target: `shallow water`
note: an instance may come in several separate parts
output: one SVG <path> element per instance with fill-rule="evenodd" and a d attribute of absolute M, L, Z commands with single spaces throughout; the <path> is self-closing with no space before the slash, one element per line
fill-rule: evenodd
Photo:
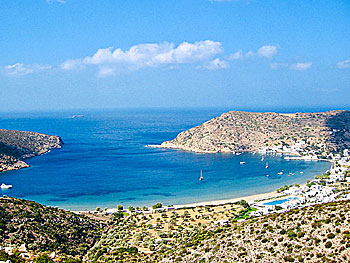
<path fill-rule="evenodd" d="M 124 110 L 75 112 L 15 114 L 3 114 L 0 118 L 0 127 L 6 129 L 26 130 L 61 136 L 65 144 L 62 149 L 53 150 L 47 154 L 26 160 L 32 167 L 16 171 L 5 172 L 0 175 L 0 183 L 13 184 L 13 189 L 1 192 L 0 194 L 34 200 L 43 204 L 70 209 L 93 209 L 97 207 L 115 207 L 119 204 L 136 206 L 151 205 L 157 202 L 168 204 L 183 204 L 204 201 L 225 199 L 271 191 L 285 184 L 302 183 L 329 169 L 330 164 L 325 162 L 285 161 L 281 156 L 267 156 L 263 162 L 260 155 L 247 153 L 237 156 L 230 154 L 200 154 L 166 149 L 146 148 L 146 144 L 158 144 L 165 140 L 173 139 L 180 132 L 221 114 L 223 110 L 213 109 L 189 110 Z M 68 118 L 75 114 L 84 114 L 84 118 Z M 200 170 L 203 170 L 204 181 L 199 181 Z M 265 169 L 265 162 L 269 162 L 269 168 Z M 286 176 L 291 171 L 294 176 Z M 285 174 L 278 175 L 283 169 Z M 241 160 L 247 164 L 241 165 Z"/>

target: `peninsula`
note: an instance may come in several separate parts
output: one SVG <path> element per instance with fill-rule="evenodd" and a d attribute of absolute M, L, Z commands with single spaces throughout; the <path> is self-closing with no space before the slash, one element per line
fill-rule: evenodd
<path fill-rule="evenodd" d="M 38 156 L 47 152 L 53 148 L 62 148 L 63 142 L 59 136 L 53 136 L 34 132 L 10 130 L 0 129 L 0 172 L 19 169 L 24 168 L 30 166 L 24 162 L 25 159 L 31 157 Z"/>
<path fill-rule="evenodd" d="M 152 147 L 170 148 L 179 149 L 201 153 L 236 152 L 249 151 L 266 151 L 271 150 L 289 152 L 293 151 L 292 146 L 298 143 L 303 145 L 304 152 L 311 152 L 315 155 L 320 157 L 327 158 L 330 153 L 338 153 L 350 146 L 350 111 L 333 110 L 333 111 L 314 113 L 303 113 L 285 114 L 270 112 L 259 113 L 253 112 L 232 111 L 224 113 L 220 116 L 212 119 L 198 126 L 182 132 L 173 140 L 164 142 L 160 145 Z"/>

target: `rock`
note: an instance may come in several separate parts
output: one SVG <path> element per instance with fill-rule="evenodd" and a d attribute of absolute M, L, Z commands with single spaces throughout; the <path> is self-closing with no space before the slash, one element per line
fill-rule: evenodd
<path fill-rule="evenodd" d="M 53 148 L 61 148 L 63 144 L 62 139 L 58 136 L 45 135 L 40 133 L 21 131 L 8 130 L 0 129 L 0 172 L 14 170 L 29 167 L 29 165 L 23 161 L 24 159 L 40 155 L 46 153 Z"/>
<path fill-rule="evenodd" d="M 250 112 L 230 111 L 208 121 L 198 126 L 182 132 L 173 140 L 163 142 L 159 147 L 168 148 L 179 149 L 201 153 L 233 152 L 242 151 L 256 151 L 263 147 L 268 147 L 278 145 L 292 145 L 297 140 L 304 140 L 311 147 L 313 147 L 321 152 L 329 152 L 338 151 L 350 147 L 350 111 L 332 111 L 316 113 L 306 113 L 284 114 L 269 112 L 262 113 Z"/>

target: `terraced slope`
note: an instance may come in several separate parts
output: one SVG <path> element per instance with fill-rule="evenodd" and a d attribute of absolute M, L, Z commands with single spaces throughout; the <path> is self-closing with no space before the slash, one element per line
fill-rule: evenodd
<path fill-rule="evenodd" d="M 334 111 L 315 113 L 306 113 L 282 114 L 270 112 L 262 113 L 230 111 L 208 121 L 198 126 L 182 132 L 174 139 L 170 141 L 163 142 L 160 147 L 169 148 L 175 148 L 189 151 L 210 153 L 221 152 L 250 151 L 256 151 L 260 148 L 281 145 L 292 145 L 295 141 L 300 140 L 306 141 L 309 147 L 321 153 L 338 152 L 345 148 L 350 147 L 350 111 Z"/>

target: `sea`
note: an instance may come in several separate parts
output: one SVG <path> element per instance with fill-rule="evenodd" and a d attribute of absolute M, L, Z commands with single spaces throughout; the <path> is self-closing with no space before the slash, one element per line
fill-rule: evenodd
<path fill-rule="evenodd" d="M 0 114 L 0 128 L 38 132 L 53 135 L 59 135 L 65 143 L 61 149 L 52 149 L 49 153 L 25 160 L 32 167 L 0 174 L 0 183 L 13 184 L 13 189 L 1 190 L 0 195 L 3 195 L 37 201 L 42 204 L 73 210 L 93 210 L 97 207 L 104 208 L 115 208 L 119 205 L 127 206 L 150 206 L 159 202 L 165 205 L 183 205 L 197 202 L 227 199 L 272 191 L 284 185 L 301 184 L 330 168 L 330 163 L 321 161 L 308 161 L 284 160 L 282 156 L 267 155 L 262 158 L 260 154 L 245 153 L 238 155 L 224 153 L 208 154 L 186 152 L 181 150 L 150 148 L 145 145 L 158 144 L 176 137 L 178 133 L 200 124 L 227 111 L 227 109 L 131 109 L 66 111 L 56 112 L 4 113 Z M 203 180 L 198 180 L 202 170 Z M 75 118 L 72 115 L 82 115 Z M 268 169 L 264 168 L 268 162 Z"/>

